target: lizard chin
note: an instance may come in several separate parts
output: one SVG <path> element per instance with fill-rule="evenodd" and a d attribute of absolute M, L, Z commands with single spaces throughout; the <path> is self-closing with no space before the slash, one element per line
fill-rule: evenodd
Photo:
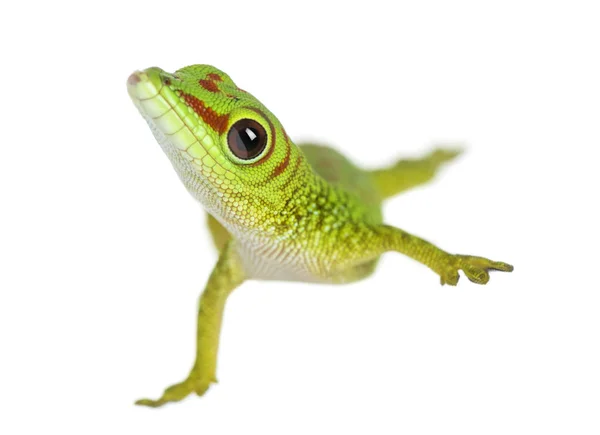
<path fill-rule="evenodd" d="M 214 141 L 205 128 L 196 120 L 192 129 L 184 121 L 184 116 L 188 115 L 188 107 L 176 105 L 176 95 L 164 82 L 168 74 L 158 68 L 150 68 L 143 71 L 137 71 L 130 75 L 127 81 L 128 92 L 134 104 L 150 128 L 156 140 L 169 159 L 182 182 L 193 197 L 197 200 L 212 214 L 217 217 L 223 214 L 218 188 L 203 175 L 201 170 L 204 164 L 202 160 L 208 153 L 206 149 L 207 145 L 214 146 Z"/>
<path fill-rule="evenodd" d="M 191 98 L 181 87 L 181 78 L 174 74 L 165 73 L 162 69 L 154 67 L 132 73 L 127 80 L 128 93 L 138 110 L 149 126 L 155 138 L 170 161 L 185 187 L 196 200 L 231 233 L 242 239 L 259 237 L 254 233 L 266 233 L 250 217 L 249 208 L 265 206 L 252 195 L 252 190 L 248 188 L 243 177 L 238 174 L 236 165 L 229 159 L 225 157 L 221 149 L 221 128 L 204 120 L 201 111 L 187 100 Z"/>

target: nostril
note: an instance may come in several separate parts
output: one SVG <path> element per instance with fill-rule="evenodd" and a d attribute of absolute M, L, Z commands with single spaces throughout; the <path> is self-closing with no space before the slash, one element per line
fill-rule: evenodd
<path fill-rule="evenodd" d="M 133 86 L 137 84 L 141 81 L 140 74 L 140 72 L 137 72 L 137 71 L 132 74 L 131 74 L 127 80 L 127 84 L 130 86 Z"/>

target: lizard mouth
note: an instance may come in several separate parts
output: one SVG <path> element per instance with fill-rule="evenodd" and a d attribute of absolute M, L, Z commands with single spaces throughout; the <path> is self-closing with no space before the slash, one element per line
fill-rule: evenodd
<path fill-rule="evenodd" d="M 154 67 L 132 73 L 127 80 L 127 88 L 132 101 L 148 124 L 153 134 L 188 190 L 211 213 L 216 216 L 226 215 L 222 202 L 222 198 L 227 190 L 231 191 L 236 178 L 233 171 L 233 166 L 222 154 L 216 133 L 194 110 L 184 99 L 185 94 L 180 87 L 180 78 Z"/>
<path fill-rule="evenodd" d="M 127 89 L 132 100 L 153 131 L 159 131 L 172 147 L 176 149 L 185 160 L 201 169 L 213 167 L 216 163 L 211 155 L 219 155 L 218 146 L 208 132 L 207 128 L 190 106 L 185 103 L 173 86 L 175 78 L 156 66 L 145 70 L 132 73 L 127 80 Z"/>

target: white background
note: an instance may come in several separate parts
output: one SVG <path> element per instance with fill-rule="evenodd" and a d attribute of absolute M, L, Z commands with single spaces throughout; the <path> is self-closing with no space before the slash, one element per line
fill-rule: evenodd
<path fill-rule="evenodd" d="M 212 434 L 598 434 L 600 430 L 600 289 L 598 273 L 598 150 L 600 146 L 600 16 L 594 1 L 404 2 L 247 2 L 197 0 L 193 2 L 29 2 L 2 6 L 0 189 L 0 434 L 121 434 L 189 433 Z M 439 286 L 438 277 L 422 265 L 399 255 L 386 255 L 376 275 L 358 284 L 336 287 L 270 282 L 248 282 L 232 296 L 226 309 L 219 368 L 220 382 L 205 396 L 155 410 L 133 406 L 134 399 L 159 396 L 164 387 L 184 378 L 193 360 L 196 301 L 215 260 L 201 209 L 189 196 L 127 96 L 125 80 L 133 70 L 155 65 L 170 71 L 191 63 L 210 63 L 222 69 L 276 113 L 293 139 L 327 141 L 367 168 L 386 164 L 401 156 L 416 156 L 443 142 L 467 142 L 468 152 L 431 183 L 385 205 L 387 221 L 455 252 L 483 255 L 515 264 L 514 274 L 494 274 L 486 287 L 475 286 L 463 277 L 457 288 Z"/>

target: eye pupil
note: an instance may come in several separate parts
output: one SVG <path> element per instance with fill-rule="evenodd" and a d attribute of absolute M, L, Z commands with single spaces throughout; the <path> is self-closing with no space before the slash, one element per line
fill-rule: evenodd
<path fill-rule="evenodd" d="M 228 133 L 228 144 L 230 149 L 235 156 L 244 160 L 249 160 L 255 158 L 266 148 L 267 138 L 266 132 L 262 125 L 256 121 L 251 119 L 242 119 L 233 124 Z"/>

